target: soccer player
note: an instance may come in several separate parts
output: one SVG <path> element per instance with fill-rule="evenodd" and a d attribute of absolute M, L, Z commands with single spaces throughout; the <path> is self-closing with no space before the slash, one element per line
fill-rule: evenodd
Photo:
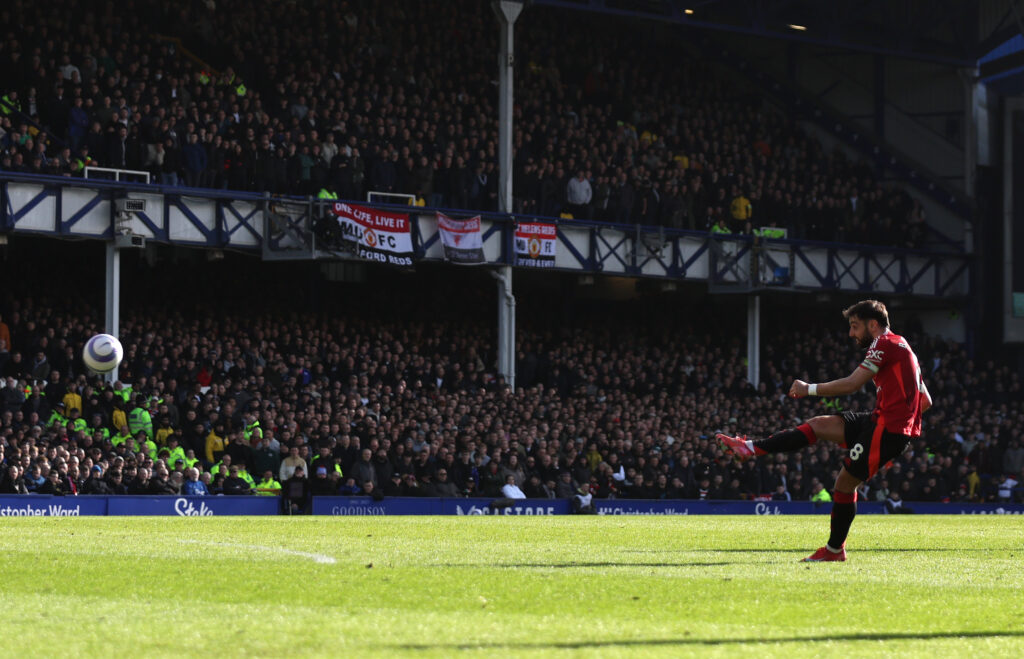
<path fill-rule="evenodd" d="M 820 440 L 832 442 L 849 450 L 836 482 L 831 520 L 831 533 L 827 543 L 803 561 L 846 561 L 845 541 L 856 513 L 857 487 L 870 478 L 884 465 L 904 452 L 912 439 L 921 435 L 921 414 L 931 406 L 931 398 L 923 381 L 917 357 L 906 340 L 890 330 L 887 310 L 884 304 L 875 300 L 864 300 L 844 310 L 842 315 L 849 321 L 849 334 L 866 353 L 864 360 L 849 376 L 828 382 L 810 384 L 796 379 L 789 390 L 789 397 L 849 395 L 859 390 L 872 379 L 877 389 L 876 407 L 872 412 L 855 413 L 851 412 L 815 417 L 797 427 L 778 432 L 765 439 L 754 440 L 718 434 L 717 438 L 723 450 L 743 461 L 759 455 L 798 451 Z"/>

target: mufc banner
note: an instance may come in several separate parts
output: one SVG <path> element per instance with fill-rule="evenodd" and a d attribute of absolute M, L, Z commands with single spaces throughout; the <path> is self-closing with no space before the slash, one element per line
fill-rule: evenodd
<path fill-rule="evenodd" d="M 438 229 L 444 250 L 445 259 L 456 264 L 480 264 L 485 262 L 481 232 L 481 217 L 477 216 L 469 219 L 461 220 L 450 218 L 441 213 L 437 213 Z"/>
<path fill-rule="evenodd" d="M 557 240 L 556 233 L 556 225 L 547 223 L 533 222 L 533 223 L 519 223 L 515 232 L 515 265 L 520 266 L 546 268 L 554 267 L 555 261 Z"/>
<path fill-rule="evenodd" d="M 335 201 L 331 210 L 338 219 L 344 240 L 355 243 L 357 254 L 362 258 L 392 265 L 405 266 L 412 266 L 413 247 L 409 215 L 370 208 Z"/>

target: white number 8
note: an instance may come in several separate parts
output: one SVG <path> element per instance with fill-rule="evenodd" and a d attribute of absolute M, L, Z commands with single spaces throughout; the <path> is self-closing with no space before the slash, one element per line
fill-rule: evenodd
<path fill-rule="evenodd" d="M 864 448 L 862 444 L 859 443 L 854 445 L 849 451 L 849 455 L 852 460 L 857 460 L 863 452 Z"/>

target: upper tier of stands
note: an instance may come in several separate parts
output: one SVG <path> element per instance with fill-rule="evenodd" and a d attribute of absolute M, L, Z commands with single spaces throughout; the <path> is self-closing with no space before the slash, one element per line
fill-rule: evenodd
<path fill-rule="evenodd" d="M 0 43 L 0 131 L 0 170 L 79 175 L 86 164 L 150 171 L 159 183 L 302 194 L 331 190 L 343 198 L 362 199 L 369 190 L 413 194 L 429 206 L 486 210 L 497 209 L 496 24 L 487 3 L 458 0 L 442 3 L 218 1 L 105 3 L 85 12 L 72 0 L 43 3 L 14 0 L 0 10 L 6 33 Z M 924 211 L 903 189 L 880 184 L 869 167 L 829 151 L 763 102 L 760 95 L 654 23 L 630 24 L 548 10 L 525 11 L 517 27 L 514 188 L 515 212 L 557 217 L 563 214 L 613 222 L 739 232 L 767 224 L 789 228 L 791 237 L 907 247 L 926 245 Z"/>

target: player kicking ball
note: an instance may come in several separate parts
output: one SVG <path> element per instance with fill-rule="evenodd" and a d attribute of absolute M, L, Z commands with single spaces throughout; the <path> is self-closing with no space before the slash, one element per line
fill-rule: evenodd
<path fill-rule="evenodd" d="M 868 480 L 884 465 L 904 452 L 912 439 L 921 436 L 921 414 L 931 406 L 931 398 L 923 381 L 917 357 L 906 340 L 890 330 L 887 310 L 884 304 L 875 300 L 864 300 L 844 310 L 843 315 L 849 322 L 849 334 L 866 353 L 864 360 L 848 377 L 824 383 L 809 384 L 800 380 L 794 381 L 789 392 L 790 397 L 849 395 L 859 390 L 871 379 L 878 390 L 875 408 L 871 413 L 844 412 L 840 414 L 815 417 L 797 427 L 778 432 L 765 439 L 754 440 L 718 434 L 717 438 L 723 450 L 743 461 L 759 455 L 798 451 L 821 440 L 832 442 L 849 450 L 835 484 L 834 501 L 831 516 L 831 533 L 827 543 L 803 561 L 846 561 L 845 542 L 857 509 L 857 488 L 861 482 Z"/>

